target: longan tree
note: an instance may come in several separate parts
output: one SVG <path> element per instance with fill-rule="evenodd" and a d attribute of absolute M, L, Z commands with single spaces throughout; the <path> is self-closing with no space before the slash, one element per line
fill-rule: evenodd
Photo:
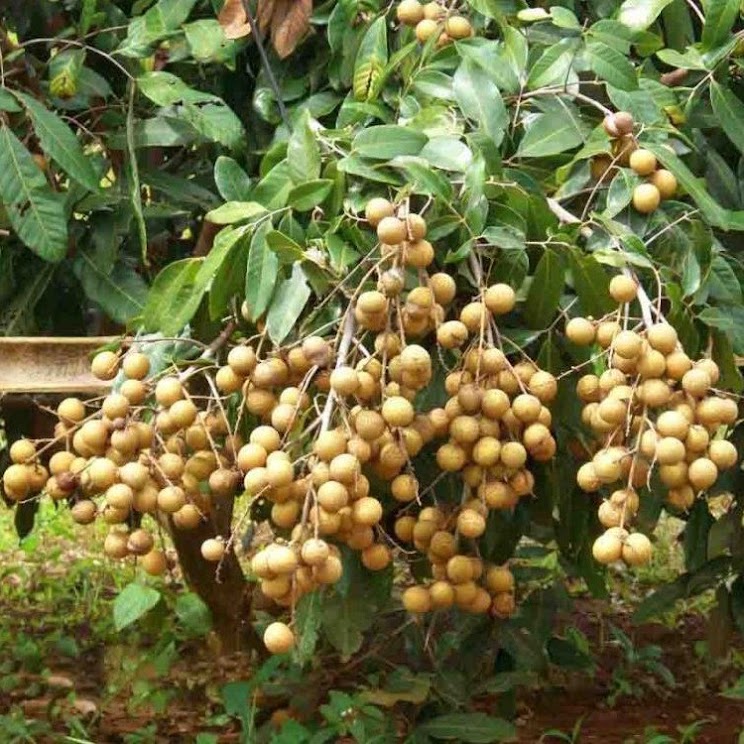
<path fill-rule="evenodd" d="M 521 592 L 509 563 L 524 538 L 559 552 L 562 570 L 601 592 L 604 563 L 625 571 L 649 563 L 655 525 L 663 509 L 688 521 L 684 539 L 688 572 L 645 605 L 644 613 L 706 587 L 740 601 L 741 526 L 737 434 L 742 305 L 739 265 L 732 237 L 744 224 L 731 163 L 742 148 L 740 101 L 729 86 L 739 45 L 730 4 L 713 2 L 681 32 L 663 3 L 610 5 L 578 15 L 566 8 L 507 8 L 495 0 L 426 4 L 405 0 L 393 8 L 370 2 L 297 3 L 280 18 L 272 3 L 225 3 L 218 19 L 202 19 L 217 38 L 258 45 L 264 60 L 247 121 L 251 157 L 216 159 L 213 176 L 224 202 L 203 215 L 215 239 L 208 255 L 176 259 L 160 271 L 121 345 L 96 355 L 91 370 L 113 388 L 101 401 L 63 400 L 51 440 L 13 442 L 2 486 L 12 503 L 47 497 L 66 505 L 81 525 L 102 519 L 111 527 L 102 549 L 113 559 L 136 560 L 151 575 L 167 570 L 160 532 L 169 532 L 186 579 L 209 604 L 226 646 L 253 641 L 254 620 L 270 653 L 308 652 L 319 632 L 345 656 L 358 650 L 377 610 L 398 601 L 423 624 L 432 612 L 480 615 L 496 629 L 518 621 Z M 209 110 L 211 98 L 178 76 L 180 57 L 167 58 L 189 13 L 172 27 L 145 31 L 135 16 L 117 50 L 129 60 L 132 90 L 158 107 L 144 123 L 155 132 L 179 105 L 192 117 Z M 708 498 L 731 491 L 714 539 Z"/>

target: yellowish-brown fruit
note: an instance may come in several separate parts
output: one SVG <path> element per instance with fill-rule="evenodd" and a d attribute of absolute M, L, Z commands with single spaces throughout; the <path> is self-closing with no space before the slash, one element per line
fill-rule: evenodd
<path fill-rule="evenodd" d="M 486 520 L 481 514 L 472 509 L 463 509 L 458 516 L 457 521 L 457 528 L 460 535 L 466 538 L 475 539 L 484 534 L 486 527 Z"/>
<path fill-rule="evenodd" d="M 29 440 L 25 439 L 21 439 L 16 441 L 10 446 L 9 455 L 12 462 L 18 464 L 22 464 L 32 461 L 36 454 L 36 446 Z"/>
<path fill-rule="evenodd" d="M 634 125 L 633 115 L 625 111 L 619 111 L 612 114 L 614 126 L 620 135 L 627 135 L 632 133 Z"/>
<path fill-rule="evenodd" d="M 183 507 L 186 502 L 186 498 L 183 489 L 178 486 L 167 486 L 159 491 L 157 497 L 157 506 L 162 512 L 173 514 Z"/>
<path fill-rule="evenodd" d="M 632 278 L 623 274 L 619 274 L 612 278 L 609 285 L 609 292 L 614 301 L 620 304 L 631 302 L 636 298 L 638 291 L 638 283 Z"/>
<path fill-rule="evenodd" d="M 738 453 L 736 448 L 733 443 L 727 440 L 718 439 L 711 442 L 708 449 L 708 457 L 720 471 L 732 467 L 738 462 Z"/>
<path fill-rule="evenodd" d="M 222 559 L 225 553 L 225 544 L 223 540 L 219 538 L 208 538 L 201 544 L 201 553 L 204 559 L 211 562 L 216 562 Z"/>
<path fill-rule="evenodd" d="M 365 217 L 372 227 L 377 227 L 382 220 L 387 217 L 393 217 L 395 212 L 393 204 L 387 199 L 380 197 L 373 197 L 367 204 L 365 208 Z M 409 23 L 400 17 L 401 9 L 405 12 L 405 6 L 420 6 L 417 0 L 404 0 L 398 7 L 398 17 L 403 23 Z M 410 22 L 410 26 L 416 24 L 420 19 Z M 423 17 L 423 9 L 421 9 L 421 17 Z"/>
<path fill-rule="evenodd" d="M 572 342 L 580 346 L 587 346 L 592 344 L 595 340 L 596 330 L 594 324 L 584 317 L 574 317 L 566 325 L 565 330 L 567 338 Z"/>
<path fill-rule="evenodd" d="M 487 311 L 485 305 L 480 302 L 472 302 L 467 304 L 462 308 L 459 319 L 471 333 L 480 333 L 481 329 L 486 327 L 487 323 Z"/>
<path fill-rule="evenodd" d="M 426 268 L 432 263 L 435 257 L 434 249 L 430 242 L 424 239 L 420 239 L 407 244 L 404 254 L 404 261 L 406 265 L 416 268 Z"/>
<path fill-rule="evenodd" d="M 608 531 L 598 537 L 593 544 L 592 549 L 593 556 L 597 562 L 606 565 L 610 564 L 621 559 L 623 555 L 623 542 L 618 536 Z"/>
<path fill-rule="evenodd" d="M 619 332 L 612 342 L 612 347 L 617 354 L 627 359 L 635 358 L 641 353 L 643 341 L 641 337 L 633 331 L 628 330 L 624 330 Z"/>
<path fill-rule="evenodd" d="M 355 524 L 369 526 L 373 526 L 379 523 L 383 514 L 382 504 L 376 499 L 372 497 L 363 497 L 352 503 L 352 518 Z"/>
<path fill-rule="evenodd" d="M 698 367 L 694 367 L 683 374 L 681 382 L 682 387 L 685 392 L 693 397 L 700 398 L 704 397 L 710 390 L 712 383 L 710 375 L 706 370 Z"/>
<path fill-rule="evenodd" d="M 640 566 L 645 565 L 650 561 L 652 553 L 652 546 L 650 541 L 647 536 L 641 533 L 633 533 L 628 535 L 622 547 L 622 558 L 628 566 Z"/>
<path fill-rule="evenodd" d="M 664 437 L 657 441 L 655 455 L 657 462 L 661 465 L 672 465 L 684 460 L 686 452 L 684 443 L 678 439 L 671 437 Z"/>
<path fill-rule="evenodd" d="M 362 550 L 361 556 L 361 560 L 363 564 L 368 570 L 377 571 L 385 569 L 389 564 L 392 559 L 390 551 L 385 545 L 378 543 L 370 546 Z"/>
<path fill-rule="evenodd" d="M 328 558 L 330 554 L 330 549 L 327 542 L 318 538 L 309 538 L 303 545 L 301 551 L 301 558 L 307 565 L 314 566 L 323 564 Z"/>
<path fill-rule="evenodd" d="M 472 25 L 468 19 L 462 16 L 456 15 L 451 15 L 445 22 L 445 31 L 450 38 L 456 40 L 464 39 L 470 37 L 473 33 Z"/>
<path fill-rule="evenodd" d="M 407 611 L 416 614 L 420 614 L 428 612 L 432 609 L 432 603 L 429 591 L 425 586 L 411 586 L 404 590 L 401 598 L 403 606 Z"/>
<path fill-rule="evenodd" d="M 662 200 L 673 198 L 676 193 L 678 186 L 676 177 L 669 171 L 664 169 L 660 169 L 651 174 L 650 182 L 656 187 L 660 194 Z"/>
<path fill-rule="evenodd" d="M 469 333 L 465 324 L 458 320 L 450 320 L 441 324 L 437 330 L 437 341 L 439 345 L 447 349 L 459 348 L 467 341 Z"/>
<path fill-rule="evenodd" d="M 93 359 L 91 365 L 91 371 L 94 376 L 101 380 L 107 381 L 113 379 L 117 374 L 119 366 L 119 358 L 116 353 L 109 351 L 104 351 L 97 354 Z"/>
<path fill-rule="evenodd" d="M 330 378 L 330 386 L 340 396 L 345 397 L 353 395 L 357 390 L 359 386 L 358 376 L 356 370 L 351 367 L 345 366 L 335 368 L 331 373 Z"/>
<path fill-rule="evenodd" d="M 454 299 L 456 295 L 456 284 L 454 278 L 448 274 L 442 273 L 437 273 L 430 276 L 429 285 L 432 290 L 436 302 L 440 305 L 446 306 L 450 304 Z"/>
<path fill-rule="evenodd" d="M 103 551 L 109 558 L 120 559 L 126 557 L 129 553 L 127 546 L 128 537 L 126 533 L 117 531 L 113 531 L 108 533 L 104 541 Z"/>
<path fill-rule="evenodd" d="M 651 347 L 666 355 L 675 351 L 678 341 L 678 335 L 674 327 L 667 323 L 661 322 L 650 327 L 647 331 L 646 338 Z"/>
<path fill-rule="evenodd" d="M 656 210 L 660 204 L 661 198 L 659 191 L 656 186 L 651 183 L 645 183 L 637 185 L 633 192 L 632 201 L 633 205 L 637 211 L 643 214 L 647 214 Z"/>
<path fill-rule="evenodd" d="M 401 396 L 391 396 L 384 401 L 381 410 L 382 417 L 389 426 L 396 427 L 403 427 L 408 426 L 413 422 L 415 415 L 415 411 L 411 402 Z"/>
<path fill-rule="evenodd" d="M 122 361 L 122 369 L 126 377 L 133 380 L 142 380 L 147 377 L 150 369 L 150 362 L 148 357 L 144 354 L 140 352 L 128 352 L 124 357 Z"/>
<path fill-rule="evenodd" d="M 598 490 L 601 486 L 602 482 L 596 472 L 594 464 L 590 462 L 582 464 L 577 471 L 577 483 L 581 489 L 587 492 L 593 492 Z"/>
<path fill-rule="evenodd" d="M 295 636 L 289 626 L 282 622 L 277 621 L 270 624 L 265 630 L 263 636 L 263 641 L 268 651 L 272 654 L 281 654 L 286 653 L 294 647 L 295 643 Z"/>
<path fill-rule="evenodd" d="M 154 545 L 154 538 L 149 532 L 143 529 L 136 529 L 130 533 L 127 543 L 128 551 L 132 554 L 142 556 L 150 552 Z"/>
<path fill-rule="evenodd" d="M 425 18 L 418 22 L 415 28 L 415 34 L 416 38 L 420 43 L 424 44 L 433 36 L 439 33 L 439 25 L 437 21 L 429 18 Z"/>
<path fill-rule="evenodd" d="M 711 459 L 703 457 L 693 460 L 688 466 L 687 476 L 690 483 L 697 491 L 704 491 L 711 487 L 715 482 L 718 476 L 718 469 L 715 463 Z"/>
<path fill-rule="evenodd" d="M 145 572 L 151 575 L 156 576 L 164 574 L 167 569 L 167 561 L 164 553 L 160 550 L 155 549 L 142 556 L 140 559 L 140 564 Z"/>
<path fill-rule="evenodd" d="M 61 420 L 67 424 L 73 424 L 78 423 L 85 418 L 85 407 L 81 400 L 77 398 L 66 398 L 60 402 L 57 408 L 57 412 Z"/>
<path fill-rule="evenodd" d="M 383 217 L 377 225 L 377 236 L 381 243 L 388 245 L 397 245 L 406 240 L 407 234 L 406 226 L 404 222 L 395 217 Z"/>
<path fill-rule="evenodd" d="M 241 345 L 231 349 L 227 357 L 227 363 L 236 375 L 243 377 L 250 375 L 257 365 L 257 358 L 255 350 L 251 346 Z"/>
<path fill-rule="evenodd" d="M 71 516 L 76 523 L 86 525 L 92 523 L 95 519 L 97 512 L 96 504 L 90 500 L 82 500 L 73 505 L 71 509 Z"/>
<path fill-rule="evenodd" d="M 516 302 L 516 295 L 513 289 L 508 285 L 503 283 L 499 283 L 488 287 L 485 292 L 483 297 L 483 301 L 488 310 L 495 315 L 500 315 L 508 313 L 513 309 Z"/>
<path fill-rule="evenodd" d="M 631 169 L 641 176 L 647 176 L 652 174 L 656 170 L 657 162 L 655 155 L 651 152 L 643 148 L 638 148 L 630 154 L 629 164 Z"/>

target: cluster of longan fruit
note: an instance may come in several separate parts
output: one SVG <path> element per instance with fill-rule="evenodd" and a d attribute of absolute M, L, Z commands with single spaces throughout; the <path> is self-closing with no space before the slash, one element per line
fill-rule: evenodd
<path fill-rule="evenodd" d="M 582 421 L 591 431 L 598 446 L 593 457 L 579 468 L 576 481 L 584 491 L 595 492 L 606 487 L 612 492 L 599 506 L 599 520 L 607 530 L 594 544 L 594 556 L 601 563 L 610 563 L 622 559 L 629 565 L 643 565 L 651 558 L 651 542 L 641 533 L 628 534 L 627 528 L 640 508 L 638 490 L 649 484 L 652 470 L 656 469 L 661 483 L 667 488 L 666 503 L 673 510 L 689 510 L 697 495 L 714 486 L 720 470 L 733 467 L 738 459 L 735 445 L 721 436 L 738 418 L 738 406 L 735 400 L 717 393 L 714 388 L 720 376 L 719 368 L 713 360 L 705 358 L 693 362 L 681 347 L 676 330 L 663 320 L 638 330 L 622 328 L 616 320 L 605 320 L 595 323 L 585 318 L 573 318 L 566 326 L 568 339 L 583 345 L 596 344 L 607 351 L 608 367 L 602 374 L 586 374 L 579 379 L 576 392 L 583 403 Z M 631 277 L 619 274 L 610 282 L 610 294 L 621 304 L 633 302 L 639 287 Z"/>
<path fill-rule="evenodd" d="M 437 37 L 436 46 L 443 46 L 451 42 L 467 38 L 473 35 L 473 29 L 469 19 L 462 15 L 451 12 L 443 3 L 435 2 L 421 3 L 417 0 L 401 0 L 397 7 L 396 15 L 399 22 L 408 26 L 415 27 L 415 34 L 418 41 L 423 44 L 433 37 Z"/>
<path fill-rule="evenodd" d="M 649 150 L 639 147 L 633 132 L 635 123 L 632 116 L 629 112 L 620 111 L 606 115 L 603 121 L 603 127 L 607 134 L 613 138 L 612 152 L 616 163 L 623 167 L 629 167 L 638 175 L 647 178 L 646 182 L 634 187 L 632 198 L 633 207 L 639 212 L 645 214 L 653 212 L 663 200 L 673 198 L 676 193 L 678 184 L 675 175 L 668 170 L 658 167 L 657 157 Z M 594 158 L 591 168 L 594 177 L 599 178 L 613 165 L 613 159 L 605 155 Z"/>

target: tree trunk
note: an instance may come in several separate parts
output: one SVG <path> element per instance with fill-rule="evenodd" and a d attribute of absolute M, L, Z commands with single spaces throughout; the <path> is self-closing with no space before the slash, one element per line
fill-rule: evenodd
<path fill-rule="evenodd" d="M 211 520 L 203 521 L 196 529 L 180 530 L 171 527 L 171 533 L 185 581 L 189 586 L 205 603 L 211 611 L 215 631 L 220 641 L 222 653 L 230 653 L 241 650 L 261 650 L 263 646 L 251 623 L 253 597 L 252 584 L 246 581 L 243 571 L 233 551 L 227 551 L 220 565 L 205 560 L 201 554 L 201 544 L 207 539 L 229 534 L 232 511 L 232 499 L 215 499 Z"/>

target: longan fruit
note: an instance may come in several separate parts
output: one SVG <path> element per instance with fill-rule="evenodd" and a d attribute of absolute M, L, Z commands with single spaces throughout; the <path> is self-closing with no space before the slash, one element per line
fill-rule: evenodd
<path fill-rule="evenodd" d="M 382 505 L 378 500 L 372 497 L 363 497 L 352 503 L 352 518 L 355 524 L 369 526 L 373 526 L 379 523 L 383 514 Z"/>
<path fill-rule="evenodd" d="M 484 517 L 473 509 L 463 509 L 457 517 L 457 527 L 459 534 L 466 538 L 475 539 L 483 535 L 486 529 L 486 521 Z"/>
<path fill-rule="evenodd" d="M 554 375 L 544 370 L 537 370 L 531 377 L 527 385 L 527 387 L 531 394 L 537 397 L 543 404 L 553 401 L 557 395 L 558 391 L 558 384 Z"/>
<path fill-rule="evenodd" d="M 678 411 L 672 410 L 662 412 L 657 418 L 656 427 L 659 434 L 663 437 L 674 437 L 680 440 L 684 440 L 687 436 L 690 427 L 690 423 L 686 417 Z"/>
<path fill-rule="evenodd" d="M 613 122 L 617 132 L 621 135 L 627 135 L 632 133 L 634 125 L 633 115 L 625 111 L 618 111 L 613 114 Z"/>
<path fill-rule="evenodd" d="M 660 438 L 656 445 L 655 458 L 660 465 L 673 465 L 684 460 L 686 452 L 684 443 L 678 439 L 670 436 Z"/>
<path fill-rule="evenodd" d="M 254 370 L 257 364 L 257 358 L 255 350 L 251 346 L 239 345 L 230 350 L 227 357 L 227 364 L 237 376 L 245 377 L 251 374 Z"/>
<path fill-rule="evenodd" d="M 629 164 L 631 169 L 640 176 L 646 176 L 650 175 L 656 170 L 657 162 L 655 155 L 651 152 L 643 148 L 638 148 L 630 154 Z"/>
<path fill-rule="evenodd" d="M 404 608 L 409 612 L 416 614 L 422 614 L 430 611 L 432 606 L 431 598 L 428 589 L 423 586 L 411 586 L 404 590 L 402 594 L 401 599 Z"/>
<path fill-rule="evenodd" d="M 384 570 L 390 563 L 392 559 L 391 553 L 388 547 L 377 542 L 362 550 L 360 558 L 362 563 L 368 570 L 375 571 Z"/>
<path fill-rule="evenodd" d="M 425 18 L 418 22 L 415 28 L 415 34 L 416 38 L 421 44 L 425 44 L 433 35 L 439 33 L 439 25 L 435 19 Z"/>
<path fill-rule="evenodd" d="M 596 332 L 594 324 L 584 317 L 575 317 L 568 321 L 565 328 L 566 335 L 569 340 L 579 346 L 588 346 L 594 343 Z"/>
<path fill-rule="evenodd" d="M 648 214 L 656 210 L 660 204 L 661 198 L 660 193 L 656 186 L 652 183 L 644 183 L 637 186 L 633 189 L 632 201 L 633 205 L 637 211 L 643 214 Z"/>
<path fill-rule="evenodd" d="M 97 490 L 102 491 L 113 485 L 118 477 L 118 468 L 112 461 L 106 458 L 99 457 L 94 459 L 90 464 L 86 471 L 92 487 Z"/>
<path fill-rule="evenodd" d="M 173 514 L 183 507 L 186 502 L 186 498 L 183 489 L 178 486 L 166 486 L 157 493 L 157 506 L 162 512 Z"/>
<path fill-rule="evenodd" d="M 678 186 L 676 177 L 670 171 L 663 169 L 659 169 L 650 175 L 650 181 L 658 190 L 662 200 L 673 198 L 676 193 Z"/>
<path fill-rule="evenodd" d="M 184 396 L 182 384 L 178 378 L 174 377 L 164 377 L 159 380 L 155 388 L 155 397 L 157 402 L 165 408 L 168 408 Z"/>
<path fill-rule="evenodd" d="M 623 552 L 623 543 L 619 537 L 607 531 L 596 539 L 592 546 L 592 552 L 593 556 L 597 562 L 604 565 L 608 565 L 621 559 Z"/>
<path fill-rule="evenodd" d="M 738 453 L 734 444 L 727 440 L 718 439 L 711 442 L 708 448 L 708 457 L 720 471 L 733 467 L 738 461 Z"/>
<path fill-rule="evenodd" d="M 627 565 L 632 566 L 639 566 L 647 564 L 650 561 L 652 553 L 652 546 L 648 537 L 641 533 L 633 533 L 628 535 L 622 546 L 622 558 Z"/>
<path fill-rule="evenodd" d="M 381 243 L 388 245 L 397 245 L 403 242 L 407 237 L 407 233 L 406 224 L 401 220 L 395 217 L 389 216 L 381 219 L 376 228 L 377 236 Z"/>
<path fill-rule="evenodd" d="M 641 337 L 633 331 L 629 330 L 623 330 L 618 333 L 612 342 L 612 347 L 615 352 L 626 359 L 636 358 L 640 353 L 642 349 L 643 341 Z"/>
<path fill-rule="evenodd" d="M 508 313 L 514 308 L 516 301 L 516 294 L 510 285 L 499 283 L 491 286 L 486 289 L 484 294 L 483 301 L 488 310 L 495 315 L 500 315 Z"/>
<path fill-rule="evenodd" d="M 281 654 L 289 652 L 295 646 L 295 635 L 286 623 L 276 621 L 268 625 L 263 634 L 263 641 L 268 651 L 272 654 Z"/>
<path fill-rule="evenodd" d="M 279 450 L 281 446 L 281 436 L 273 427 L 266 425 L 259 425 L 250 432 L 249 439 L 249 443 L 259 445 L 268 453 Z"/>
<path fill-rule="evenodd" d="M 434 261 L 435 255 L 434 249 L 430 242 L 424 239 L 414 241 L 410 242 L 406 245 L 404 253 L 404 262 L 406 266 L 410 266 L 416 268 L 426 268 Z"/>
<path fill-rule="evenodd" d="M 653 324 L 647 331 L 646 338 L 651 347 L 666 355 L 675 351 L 678 341 L 678 335 L 674 327 L 669 324 L 664 322 Z"/>
<path fill-rule="evenodd" d="M 711 358 L 704 358 L 697 361 L 694 366 L 697 368 L 707 371 L 711 379 L 712 384 L 716 384 L 720 377 L 720 370 L 717 364 Z"/>
<path fill-rule="evenodd" d="M 445 32 L 451 39 L 458 40 L 464 39 L 470 37 L 473 33 L 472 25 L 468 19 L 462 16 L 456 15 L 451 15 L 445 22 Z"/>
<path fill-rule="evenodd" d="M 436 335 L 438 344 L 446 349 L 453 349 L 458 348 L 467 342 L 469 334 L 468 329 L 465 324 L 458 320 L 451 320 L 443 323 L 438 327 Z"/>
<path fill-rule="evenodd" d="M 596 340 L 600 347 L 604 349 L 609 348 L 614 338 L 620 331 L 620 325 L 615 321 L 601 321 L 596 328 Z"/>
<path fill-rule="evenodd" d="M 448 274 L 439 272 L 432 275 L 429 280 L 429 285 L 434 295 L 435 302 L 440 305 L 444 306 L 448 305 L 455 299 L 456 293 L 456 283 L 453 277 Z"/>
<path fill-rule="evenodd" d="M 681 511 L 686 511 L 691 508 L 695 500 L 695 493 L 690 485 L 685 484 L 677 488 L 673 488 L 668 491 L 666 495 L 666 501 L 668 505 Z"/>
<path fill-rule="evenodd" d="M 638 283 L 632 278 L 623 274 L 620 274 L 613 277 L 609 284 L 609 292 L 614 301 L 620 304 L 632 302 L 636 298 L 638 291 Z"/>
<path fill-rule="evenodd" d="M 201 554 L 204 559 L 211 562 L 216 562 L 221 560 L 225 553 L 225 544 L 223 539 L 219 538 L 209 538 L 204 540 L 201 546 Z"/>
<path fill-rule="evenodd" d="M 126 377 L 132 380 L 142 380 L 146 378 L 150 370 L 150 360 L 144 353 L 130 351 L 123 357 L 122 364 L 122 369 Z"/>
<path fill-rule="evenodd" d="M 60 402 L 57 408 L 57 414 L 62 421 L 67 424 L 73 424 L 78 423 L 84 419 L 86 415 L 84 404 L 77 398 L 66 398 Z"/>
<path fill-rule="evenodd" d="M 536 421 L 539 416 L 542 407 L 540 399 L 536 396 L 531 394 L 524 393 L 515 397 L 512 403 L 512 411 L 517 418 L 524 423 L 530 423 Z"/>
<path fill-rule="evenodd" d="M 120 559 L 126 557 L 129 552 L 127 546 L 127 536 L 125 532 L 113 531 L 108 533 L 104 541 L 103 551 L 108 557 Z"/>
<path fill-rule="evenodd" d="M 506 442 L 501 446 L 500 460 L 506 468 L 516 469 L 523 467 L 527 458 L 527 453 L 525 447 L 519 442 Z"/>
<path fill-rule="evenodd" d="M 36 447 L 29 439 L 18 439 L 9 447 L 9 455 L 12 462 L 16 464 L 23 464 L 34 459 L 36 455 Z"/>
<path fill-rule="evenodd" d="M 374 197 L 367 202 L 365 209 L 365 219 L 369 222 L 372 227 L 377 227 L 382 220 L 387 217 L 393 217 L 395 213 L 394 205 L 387 199 L 380 197 Z M 405 6 L 419 6 L 417 0 L 404 0 L 398 7 L 398 18 L 402 21 L 400 15 L 402 9 L 405 13 Z M 423 17 L 423 9 L 421 9 L 421 17 Z M 418 22 L 414 20 L 411 25 Z"/>
<path fill-rule="evenodd" d="M 129 379 L 124 381 L 120 388 L 120 393 L 128 400 L 131 405 L 139 405 L 143 403 L 147 396 L 147 386 L 140 380 Z"/>
<path fill-rule="evenodd" d="M 689 464 L 687 476 L 690 483 L 697 491 L 704 491 L 711 487 L 717 479 L 718 475 L 718 469 L 714 461 L 706 457 L 702 457 L 694 460 Z"/>
<path fill-rule="evenodd" d="M 331 373 L 330 378 L 330 386 L 337 394 L 343 397 L 347 397 L 353 395 L 357 390 L 359 386 L 358 376 L 356 370 L 351 367 L 345 366 L 335 368 Z"/>
<path fill-rule="evenodd" d="M 415 415 L 415 411 L 411 402 L 401 396 L 391 396 L 384 401 L 381 408 L 381 413 L 383 418 L 388 425 L 394 427 L 403 427 L 408 426 L 413 422 Z"/>
<path fill-rule="evenodd" d="M 328 558 L 330 554 L 330 549 L 327 542 L 318 538 L 309 538 L 303 545 L 301 549 L 301 557 L 304 562 L 311 566 L 319 565 L 325 562 Z"/>
<path fill-rule="evenodd" d="M 106 381 L 112 380 L 117 374 L 119 366 L 119 358 L 116 353 L 109 351 L 102 351 L 95 355 L 91 363 L 91 371 L 94 376 L 101 380 Z"/>
<path fill-rule="evenodd" d="M 586 492 L 593 492 L 599 490 L 602 484 L 600 479 L 592 462 L 581 464 L 577 472 L 577 483 L 582 490 Z"/>
<path fill-rule="evenodd" d="M 316 365 L 320 367 L 325 367 L 330 361 L 332 354 L 331 348 L 327 341 L 321 337 L 317 336 L 309 336 L 303 340 L 301 348 L 302 356 L 312 365 Z M 306 369 L 302 369 L 303 373 L 309 369 L 309 365 Z M 295 354 L 295 361 L 299 355 Z"/>
<path fill-rule="evenodd" d="M 471 333 L 480 333 L 481 329 L 486 327 L 487 323 L 486 306 L 482 303 L 477 301 L 468 303 L 462 308 L 459 319 Z"/>

